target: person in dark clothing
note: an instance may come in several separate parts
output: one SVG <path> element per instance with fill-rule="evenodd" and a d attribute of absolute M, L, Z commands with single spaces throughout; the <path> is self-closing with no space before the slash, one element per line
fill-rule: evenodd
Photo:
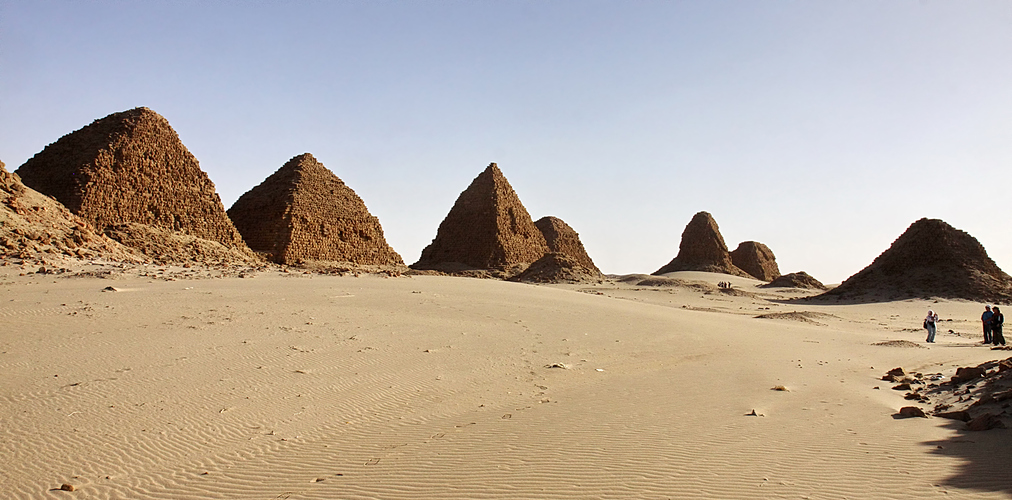
<path fill-rule="evenodd" d="M 992 338 L 995 345 L 1006 345 L 1006 342 L 1003 336 L 1002 332 L 1004 319 L 999 307 L 995 305 L 992 309 L 993 315 L 991 319 L 992 334 Z"/>
<path fill-rule="evenodd" d="M 983 327 L 984 340 L 984 344 L 988 344 L 992 343 L 992 335 L 991 320 L 993 316 L 992 309 L 990 305 L 985 306 L 986 311 L 982 314 L 981 319 Z"/>

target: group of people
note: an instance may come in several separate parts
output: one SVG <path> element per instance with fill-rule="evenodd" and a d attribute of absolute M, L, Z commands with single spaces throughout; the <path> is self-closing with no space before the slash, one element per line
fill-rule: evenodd
<path fill-rule="evenodd" d="M 1004 319 L 999 307 L 987 305 L 984 312 L 981 317 L 984 337 L 984 344 L 1007 345 L 1002 333 Z"/>
<path fill-rule="evenodd" d="M 721 281 L 723 282 L 718 282 L 718 287 L 722 289 L 728 289 L 732 288 L 732 284 L 729 282 L 725 282 Z"/>
<path fill-rule="evenodd" d="M 1005 346 L 1006 342 L 1002 334 L 1004 318 L 998 306 L 985 305 L 985 311 L 981 316 L 984 338 L 984 344 L 991 344 Z M 926 342 L 930 343 L 934 343 L 936 331 L 936 324 L 938 321 L 938 315 L 933 310 L 929 310 L 923 325 L 928 333 Z"/>

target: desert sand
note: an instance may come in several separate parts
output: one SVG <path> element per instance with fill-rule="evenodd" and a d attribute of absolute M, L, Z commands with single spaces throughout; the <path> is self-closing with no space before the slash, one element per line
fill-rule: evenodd
<path fill-rule="evenodd" d="M 593 285 L 539 285 L 443 276 L 330 276 L 272 270 L 231 273 L 193 268 L 98 264 L 62 274 L 30 274 L 28 267 L 0 266 L 0 498 L 196 499 L 666 498 L 1008 498 L 1012 493 L 1010 434 L 1002 430 L 967 432 L 963 422 L 936 418 L 893 419 L 898 409 L 913 403 L 880 378 L 892 367 L 950 377 L 958 367 L 1009 357 L 979 344 L 979 303 L 946 300 L 845 304 L 784 302 L 816 291 L 757 288 L 761 281 L 704 272 L 672 272 L 648 287 L 612 278 Z M 943 317 L 936 344 L 925 344 L 920 322 L 929 307 Z M 717 281 L 732 281 L 734 292 L 718 291 Z"/>

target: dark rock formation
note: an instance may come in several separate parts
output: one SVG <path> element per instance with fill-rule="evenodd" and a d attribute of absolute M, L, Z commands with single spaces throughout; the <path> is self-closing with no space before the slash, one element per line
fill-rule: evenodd
<path fill-rule="evenodd" d="M 551 216 L 545 216 L 534 223 L 544 236 L 550 251 L 563 254 L 578 262 L 583 267 L 594 271 L 599 274 L 601 273 L 587 253 L 576 231 L 562 220 Z"/>
<path fill-rule="evenodd" d="M 567 254 L 556 252 L 550 252 L 532 264 L 520 274 L 512 278 L 513 281 L 540 283 L 574 283 L 597 282 L 602 281 L 604 277 L 596 268 L 587 267 L 583 263 Z"/>
<path fill-rule="evenodd" d="M 549 251 L 544 237 L 535 225 L 515 192 L 496 165 L 492 163 L 463 191 L 446 217 L 439 226 L 436 237 L 422 252 L 419 261 L 410 266 L 417 269 L 429 269 L 457 271 L 464 267 L 476 269 L 505 270 L 518 266 L 524 267 L 538 260 Z"/>
<path fill-rule="evenodd" d="M 364 265 L 403 265 L 402 259 L 386 242 L 379 220 L 369 212 L 361 198 L 340 179 L 308 152 L 293 158 L 260 184 L 241 196 L 227 212 L 246 242 L 253 250 L 266 254 L 270 260 L 284 264 L 289 264 L 301 261 L 341 261 Z"/>
<path fill-rule="evenodd" d="M 734 251 L 730 252 L 731 260 L 734 266 L 744 271 L 753 277 L 760 280 L 769 282 L 781 276 L 774 254 L 767 246 L 759 242 L 753 241 L 746 241 L 741 243 Z"/>
<path fill-rule="evenodd" d="M 131 250 L 97 232 L 85 221 L 51 198 L 26 187 L 17 175 L 6 171 L 2 162 L 0 162 L 0 257 L 30 258 L 43 260 L 54 256 L 134 262 L 142 260 Z"/>
<path fill-rule="evenodd" d="M 200 168 L 196 159 L 185 147 L 166 119 L 144 107 L 109 115 L 59 139 L 22 165 L 17 172 L 27 186 L 53 197 L 100 231 L 109 226 L 133 222 L 150 225 L 214 241 L 247 253 L 253 257 L 226 214 L 212 182 Z"/>
<path fill-rule="evenodd" d="M 799 288 L 810 289 L 827 290 L 826 286 L 816 279 L 803 271 L 782 275 L 771 282 L 762 286 L 766 288 L 782 287 L 787 288 Z"/>
<path fill-rule="evenodd" d="M 751 277 L 733 264 L 727 247 L 716 223 L 712 216 L 706 212 L 698 212 L 691 220 L 683 231 L 677 256 L 670 262 L 652 274 L 657 275 L 677 271 L 702 271 L 729 274 L 744 277 Z"/>
<path fill-rule="evenodd" d="M 1002 271 L 988 256 L 982 245 L 968 233 L 958 230 L 941 220 L 924 218 L 915 222 L 884 252 L 867 267 L 820 297 L 837 297 L 856 300 L 870 300 L 938 297 L 979 301 L 1006 302 L 1012 299 L 1012 277 Z"/>

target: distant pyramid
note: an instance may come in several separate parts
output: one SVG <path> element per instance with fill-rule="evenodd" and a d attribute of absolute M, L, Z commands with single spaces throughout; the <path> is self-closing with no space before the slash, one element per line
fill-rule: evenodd
<path fill-rule="evenodd" d="M 437 269 L 462 265 L 477 269 L 504 270 L 519 264 L 525 265 L 535 262 L 549 251 L 544 237 L 535 225 L 517 195 L 494 162 L 474 179 L 467 189 L 461 193 L 451 210 L 439 226 L 436 237 L 422 252 L 419 261 L 411 266 L 418 269 Z"/>
<path fill-rule="evenodd" d="M 563 254 L 574 260 L 583 267 L 601 273 L 587 253 L 576 231 L 561 219 L 547 215 L 534 223 L 544 236 L 550 251 Z"/>
<path fill-rule="evenodd" d="M 164 117 L 144 107 L 109 115 L 61 138 L 27 161 L 16 171 L 27 186 L 55 198 L 100 231 L 110 226 L 134 222 L 158 227 L 221 243 L 227 247 L 249 252 L 240 235 L 228 218 L 212 183 Z"/>
<path fill-rule="evenodd" d="M 704 211 L 695 214 L 683 231 L 677 256 L 669 263 L 652 274 L 657 275 L 677 271 L 701 271 L 728 274 L 745 277 L 751 277 L 733 264 L 727 247 L 717 225 L 712 215 Z"/>
<path fill-rule="evenodd" d="M 300 260 L 341 261 L 369 265 L 390 265 L 403 264 L 403 259 L 386 243 L 380 221 L 369 212 L 362 199 L 338 177 L 310 154 L 305 153 L 291 159 L 260 184 L 241 196 L 227 212 L 247 243 L 253 250 L 265 253 L 275 262 L 289 264 Z"/>
<path fill-rule="evenodd" d="M 780 273 L 774 254 L 767 246 L 759 242 L 753 241 L 746 241 L 741 243 L 734 251 L 730 252 L 731 260 L 733 264 L 753 277 L 760 280 L 769 282 L 779 277 Z"/>
<path fill-rule="evenodd" d="M 550 252 L 532 264 L 520 274 L 511 278 L 512 281 L 543 283 L 572 283 L 601 282 L 604 277 L 597 268 L 588 268 L 581 262 L 564 253 L 556 252 Z"/>
<path fill-rule="evenodd" d="M 984 248 L 974 237 L 940 220 L 923 218 L 915 222 L 867 267 L 820 297 L 838 297 L 852 299 L 948 298 L 987 301 L 1007 301 L 1012 299 L 1012 278 L 1001 270 L 988 256 Z"/>
<path fill-rule="evenodd" d="M 761 286 L 765 288 L 798 288 L 811 289 L 826 290 L 827 288 L 823 283 L 803 271 L 782 275 L 776 278 L 769 283 Z"/>

